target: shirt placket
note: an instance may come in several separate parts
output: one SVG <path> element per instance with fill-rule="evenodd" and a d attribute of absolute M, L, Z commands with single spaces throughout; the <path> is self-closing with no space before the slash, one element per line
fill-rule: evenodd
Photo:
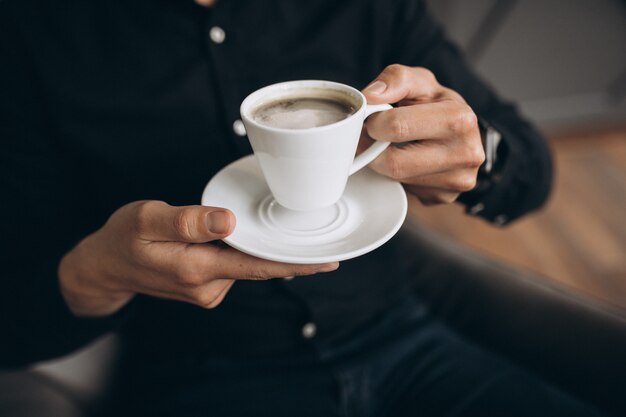
<path fill-rule="evenodd" d="M 216 94 L 222 121 L 222 128 L 230 134 L 231 146 L 239 157 L 250 154 L 252 150 L 247 139 L 245 128 L 240 118 L 239 109 L 241 98 L 241 87 L 238 82 L 238 71 L 246 70 L 241 64 L 242 59 L 238 54 L 235 41 L 237 28 L 234 22 L 229 2 L 218 2 L 205 21 L 205 43 L 212 71 Z"/>
<path fill-rule="evenodd" d="M 243 98 L 237 76 L 237 71 L 254 70 L 245 68 L 244 60 L 238 54 L 235 39 L 242 34 L 237 32 L 237 26 L 233 20 L 233 14 L 227 1 L 216 6 L 207 18 L 205 27 L 206 39 L 205 39 L 209 60 L 214 76 L 215 89 L 217 96 L 217 102 L 223 105 L 221 112 L 225 128 L 229 129 L 232 141 L 239 157 L 252 153 L 239 112 L 240 102 Z M 315 319 L 313 310 L 303 294 L 297 293 L 288 283 L 287 279 L 281 284 L 286 288 L 285 297 L 293 297 L 306 313 L 302 316 L 307 318 L 302 322 L 298 336 L 316 346 L 319 325 Z"/>

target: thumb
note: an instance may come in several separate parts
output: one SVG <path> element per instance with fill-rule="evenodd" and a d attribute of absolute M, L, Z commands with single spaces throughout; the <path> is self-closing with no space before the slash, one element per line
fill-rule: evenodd
<path fill-rule="evenodd" d="M 230 211 L 223 208 L 200 206 L 172 206 L 166 203 L 158 201 L 148 201 L 138 205 L 136 216 L 140 237 L 147 240 L 156 241 L 169 241 L 193 243 L 201 243 L 224 238 L 232 233 L 236 222 L 234 214 Z"/>
<path fill-rule="evenodd" d="M 442 92 L 442 88 L 438 83 L 433 73 L 425 68 L 404 66 L 399 64 L 395 64 L 387 67 L 362 91 L 369 104 L 396 103 L 405 100 L 410 100 L 423 101 L 431 99 Z"/>
<path fill-rule="evenodd" d="M 392 101 L 385 99 L 388 95 L 388 86 L 387 82 L 383 79 L 376 79 L 367 86 L 362 92 L 366 98 L 369 104 L 381 104 L 390 102 Z"/>

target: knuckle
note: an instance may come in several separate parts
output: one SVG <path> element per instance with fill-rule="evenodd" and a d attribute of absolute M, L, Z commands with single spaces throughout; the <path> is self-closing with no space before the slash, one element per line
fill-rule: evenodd
<path fill-rule="evenodd" d="M 180 284 L 184 287 L 197 287 L 203 284 L 204 280 L 204 275 L 190 267 L 180 266 L 175 273 L 177 279 Z"/>
<path fill-rule="evenodd" d="M 181 210 L 173 217 L 173 227 L 178 236 L 185 240 L 192 240 L 194 237 L 193 228 L 194 230 L 194 220 L 187 210 Z"/>
<path fill-rule="evenodd" d="M 461 104 L 459 108 L 454 111 L 453 115 L 450 120 L 450 130 L 456 134 L 461 136 L 466 135 L 478 130 L 477 119 L 476 115 L 471 108 L 467 105 Z"/>
<path fill-rule="evenodd" d="M 394 139 L 406 139 L 408 134 L 408 129 L 409 131 L 407 120 L 396 112 L 391 112 L 388 123 L 390 133 Z"/>
<path fill-rule="evenodd" d="M 423 67 L 414 67 L 413 69 L 416 73 L 421 79 L 426 80 L 432 83 L 437 83 L 436 77 L 435 75 L 432 71 L 427 68 Z"/>
<path fill-rule="evenodd" d="M 429 69 L 425 67 L 419 66 L 415 66 L 417 67 L 413 67 L 413 70 L 421 76 L 421 77 L 435 79 L 435 76 L 433 72 Z"/>
<path fill-rule="evenodd" d="M 468 159 L 468 163 L 471 168 L 478 168 L 484 163 L 485 159 L 485 154 L 482 145 L 477 145 L 472 147 L 469 152 Z"/>
<path fill-rule="evenodd" d="M 422 67 L 414 67 L 413 70 L 421 86 L 422 94 L 427 98 L 433 98 L 437 96 L 439 92 L 440 88 L 439 84 L 434 73 L 430 70 L 426 68 Z"/>
<path fill-rule="evenodd" d="M 412 69 L 404 65 L 399 64 L 395 63 L 390 65 L 385 68 L 384 73 L 388 74 L 392 78 L 398 81 L 399 85 L 404 85 L 411 77 L 410 73 Z"/>
<path fill-rule="evenodd" d="M 135 229 L 136 233 L 141 236 L 149 232 L 149 228 L 151 227 L 150 222 L 151 213 L 158 207 L 160 202 L 154 201 L 140 201 L 134 205 L 133 216 L 133 222 Z"/>
<path fill-rule="evenodd" d="M 204 308 L 210 309 L 215 307 L 219 304 L 219 300 L 220 290 L 214 286 L 211 286 L 204 288 L 200 291 L 196 292 L 194 297 L 196 304 Z"/>
<path fill-rule="evenodd" d="M 485 156 L 484 151 L 481 144 L 476 141 L 477 143 L 467 144 L 461 149 L 457 151 L 457 159 L 456 163 L 457 167 L 462 168 L 467 168 L 476 169 L 480 167 L 485 160 Z"/>
<path fill-rule="evenodd" d="M 406 176 L 405 168 L 401 162 L 390 153 L 390 156 L 386 160 L 387 175 L 391 178 L 397 181 L 403 180 Z"/>
<path fill-rule="evenodd" d="M 476 176 L 468 173 L 458 176 L 451 188 L 458 192 L 466 192 L 472 190 L 476 185 Z"/>
<path fill-rule="evenodd" d="M 404 73 L 406 69 L 407 68 L 403 65 L 396 63 L 386 66 L 383 72 L 393 75 L 400 75 Z"/>

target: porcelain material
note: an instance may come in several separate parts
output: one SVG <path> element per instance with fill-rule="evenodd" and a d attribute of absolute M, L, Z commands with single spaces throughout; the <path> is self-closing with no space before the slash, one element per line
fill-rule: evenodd
<path fill-rule="evenodd" d="M 242 119 L 250 142 L 272 194 L 281 205 L 289 209 L 307 211 L 328 207 L 336 203 L 342 195 L 349 175 L 353 174 L 376 158 L 390 143 L 378 141 L 355 159 L 355 154 L 364 120 L 372 113 L 390 109 L 391 105 L 368 105 L 362 93 L 352 87 L 334 82 L 313 80 L 304 80 L 275 84 L 258 90 L 247 97 L 243 102 L 240 109 Z M 252 112 L 262 104 L 288 97 L 300 97 L 308 96 L 336 96 L 353 103 L 356 112 L 344 120 L 328 125 L 305 129 L 286 129 L 271 127 L 253 121 Z"/>
<path fill-rule="evenodd" d="M 233 234 L 223 240 L 229 245 L 241 251 L 260 258 L 283 262 L 306 264 L 346 260 L 362 255 L 375 249 L 390 239 L 398 230 L 406 217 L 407 209 L 406 195 L 401 185 L 368 169 L 361 170 L 349 179 L 344 194 L 336 203 L 321 209 L 307 212 L 286 209 L 276 202 L 266 183 L 256 157 L 252 155 L 230 164 L 213 177 L 205 188 L 202 197 L 202 205 L 226 207 L 233 211 L 237 219 L 237 225 Z"/>

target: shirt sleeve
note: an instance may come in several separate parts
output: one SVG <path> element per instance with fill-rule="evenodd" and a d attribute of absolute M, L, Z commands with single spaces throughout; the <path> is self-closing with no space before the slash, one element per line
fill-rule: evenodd
<path fill-rule="evenodd" d="M 81 192 L 73 187 L 77 173 L 73 169 L 72 158 L 57 141 L 43 92 L 38 84 L 36 68 L 29 60 L 28 48 L 19 35 L 19 19 L 11 13 L 10 2 L 0 2 L 0 234 L 3 248 L 0 255 L 0 368 L 17 367 L 64 354 L 76 349 L 112 327 L 119 318 L 95 319 L 79 319 L 72 314 L 65 303 L 58 286 L 57 269 L 60 258 L 87 234 L 75 204 Z"/>
<path fill-rule="evenodd" d="M 498 224 L 505 224 L 541 206 L 549 195 L 552 179 L 552 161 L 546 141 L 532 125 L 521 116 L 514 105 L 500 98 L 487 83 L 480 79 L 469 66 L 459 48 L 448 39 L 443 30 L 429 12 L 423 1 L 403 0 L 395 18 L 394 33 L 389 49 L 388 62 L 428 68 L 434 73 L 440 83 L 460 93 L 472 108 L 479 118 L 497 130 L 503 136 L 498 151 L 498 163 L 492 175 L 487 178 L 480 178 L 477 188 L 460 196 L 459 201 L 466 205 L 467 211 Z"/>

